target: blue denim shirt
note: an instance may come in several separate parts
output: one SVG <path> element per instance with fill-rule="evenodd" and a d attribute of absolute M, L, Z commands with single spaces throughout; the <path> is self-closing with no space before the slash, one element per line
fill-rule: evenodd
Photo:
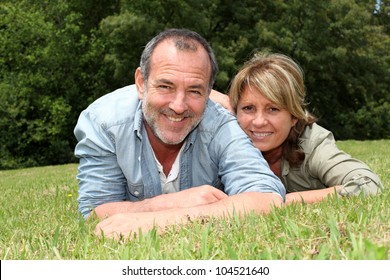
<path fill-rule="evenodd" d="M 161 194 L 160 178 L 151 147 L 143 123 L 143 115 L 135 84 L 117 90 L 98 99 L 81 113 L 74 131 L 78 143 L 75 149 L 75 154 L 80 160 L 77 177 L 79 181 L 79 210 L 85 218 L 93 208 L 104 203 L 124 200 L 137 201 L 156 196 Z M 180 160 L 180 190 L 207 184 L 222 190 L 229 195 L 245 192 L 270 192 L 279 194 L 285 200 L 285 189 L 279 178 L 275 176 L 259 151 L 253 146 L 251 141 L 239 126 L 234 116 L 217 104 L 208 99 L 204 117 L 198 126 L 188 136 Z"/>

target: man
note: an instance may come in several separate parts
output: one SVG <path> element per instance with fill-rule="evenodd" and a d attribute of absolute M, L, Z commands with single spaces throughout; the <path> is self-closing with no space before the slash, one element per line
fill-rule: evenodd
<path fill-rule="evenodd" d="M 239 126 L 234 116 L 208 98 L 217 74 L 218 68 L 212 49 L 198 33 L 183 29 L 170 29 L 159 34 L 148 43 L 141 56 L 140 66 L 135 73 L 135 85 L 124 87 L 102 97 L 93 103 L 81 114 L 75 129 L 75 135 L 79 142 L 75 149 L 76 156 L 80 158 L 79 173 L 79 209 L 85 218 L 89 217 L 92 210 L 102 221 L 96 226 L 96 233 L 110 237 L 127 236 L 140 230 L 147 231 L 155 226 L 162 227 L 202 216 L 222 217 L 237 213 L 242 215 L 252 211 L 259 213 L 267 212 L 275 205 L 282 205 L 286 193 L 281 182 L 271 171 L 262 156 Z"/>

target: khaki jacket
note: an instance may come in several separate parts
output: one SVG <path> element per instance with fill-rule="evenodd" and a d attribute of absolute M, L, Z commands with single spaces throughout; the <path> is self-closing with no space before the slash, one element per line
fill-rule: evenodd
<path fill-rule="evenodd" d="M 345 184 L 345 187 L 339 193 L 342 195 L 358 195 L 362 190 L 365 195 L 379 193 L 383 187 L 378 176 L 364 163 L 354 158 L 337 148 L 333 133 L 316 124 L 307 127 L 299 140 L 302 148 L 305 154 L 305 158 L 300 167 L 290 167 L 289 163 L 284 159 L 282 159 L 281 169 L 282 181 L 288 193 L 301 191 L 321 189 L 338 185 Z"/>

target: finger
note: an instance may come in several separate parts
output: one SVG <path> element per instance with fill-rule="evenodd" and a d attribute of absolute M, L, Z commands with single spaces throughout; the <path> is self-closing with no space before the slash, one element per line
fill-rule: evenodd
<path fill-rule="evenodd" d="M 223 199 L 227 197 L 228 197 L 228 195 L 222 191 L 218 189 L 216 189 L 215 193 L 214 191 L 214 196 L 219 200 Z"/>
<path fill-rule="evenodd" d="M 104 234 L 104 236 L 108 236 L 109 233 L 108 230 L 110 227 L 111 221 L 109 218 L 98 223 L 95 228 L 95 231 L 94 231 L 97 236 L 102 237 Z"/>
<path fill-rule="evenodd" d="M 112 230 L 111 228 L 102 228 L 97 226 L 95 229 L 95 235 L 96 235 L 100 238 L 112 238 L 116 240 L 121 240 L 123 236 L 122 234 Z"/>
<path fill-rule="evenodd" d="M 95 228 L 95 232 L 94 230 L 95 236 L 96 234 L 99 238 L 105 236 L 105 234 L 103 228 L 98 224 Z"/>

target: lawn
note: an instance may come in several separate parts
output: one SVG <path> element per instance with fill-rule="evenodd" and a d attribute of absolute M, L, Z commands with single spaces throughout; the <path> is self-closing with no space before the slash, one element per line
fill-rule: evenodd
<path fill-rule="evenodd" d="M 160 236 L 153 231 L 127 242 L 104 239 L 99 239 L 93 234 L 94 224 L 86 224 L 79 216 L 77 210 L 77 183 L 76 179 L 77 165 L 74 164 L 4 171 L 0 171 L 1 210 L 0 215 L 0 259 L 5 260 L 118 260 L 122 259 L 187 260 L 230 260 L 234 259 L 247 260 L 257 259 L 272 260 L 308 260 L 315 259 L 348 260 L 389 259 L 390 255 L 389 191 L 390 181 L 390 139 L 376 141 L 344 141 L 338 142 L 339 147 L 353 156 L 364 161 L 381 177 L 385 190 L 380 196 L 366 198 L 358 197 L 346 199 L 336 198 L 310 205 L 293 205 L 279 209 L 274 209 L 269 215 L 250 215 L 245 218 L 232 217 L 228 220 L 195 221 L 185 226 L 173 226 Z"/>

